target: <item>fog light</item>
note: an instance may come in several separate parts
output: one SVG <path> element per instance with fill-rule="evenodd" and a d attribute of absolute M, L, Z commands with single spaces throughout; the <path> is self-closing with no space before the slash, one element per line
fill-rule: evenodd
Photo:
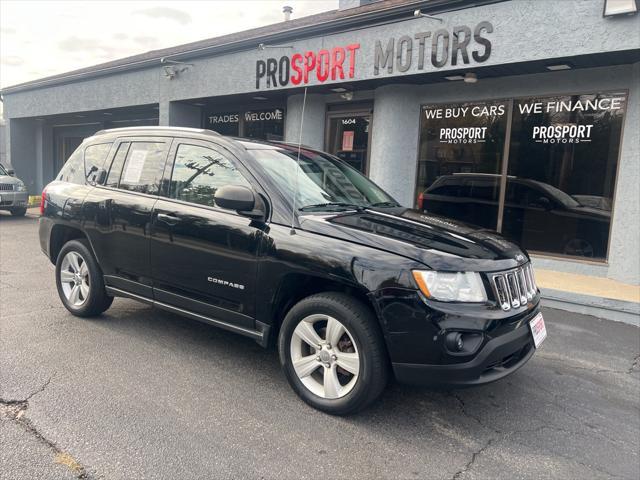
<path fill-rule="evenodd" d="M 452 332 L 447 335 L 445 340 L 447 348 L 451 351 L 456 352 L 461 352 L 464 348 L 464 342 L 461 333 L 456 332 Z"/>

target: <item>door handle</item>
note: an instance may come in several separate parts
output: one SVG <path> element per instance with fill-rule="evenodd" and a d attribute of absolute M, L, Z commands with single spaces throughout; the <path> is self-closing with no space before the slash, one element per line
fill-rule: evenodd
<path fill-rule="evenodd" d="M 157 215 L 158 222 L 159 221 L 160 221 L 169 225 L 174 225 L 180 222 L 180 218 L 170 215 L 161 213 Z"/>

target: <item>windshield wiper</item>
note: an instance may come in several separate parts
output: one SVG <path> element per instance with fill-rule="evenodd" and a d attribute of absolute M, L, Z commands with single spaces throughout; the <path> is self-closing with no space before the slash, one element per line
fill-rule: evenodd
<path fill-rule="evenodd" d="M 368 205 L 368 207 L 395 207 L 399 206 L 397 203 L 389 201 L 385 201 L 383 202 L 379 202 Z"/>
<path fill-rule="evenodd" d="M 323 203 L 308 205 L 299 208 L 300 211 L 305 211 L 318 209 L 319 210 L 335 207 L 340 207 L 358 210 L 359 211 L 365 208 L 363 205 L 359 205 L 350 203 L 342 202 L 326 202 L 328 203 Z"/>

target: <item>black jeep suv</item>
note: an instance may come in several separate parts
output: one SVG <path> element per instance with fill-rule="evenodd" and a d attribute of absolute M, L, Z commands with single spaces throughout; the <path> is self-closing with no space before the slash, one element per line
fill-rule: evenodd
<path fill-rule="evenodd" d="M 304 147 L 223 137 L 211 131 L 183 128 L 143 127 L 105 130 L 85 140 L 42 194 L 40 240 L 42 249 L 56 266 L 57 289 L 64 306 L 75 316 L 95 316 L 107 310 L 115 296 L 128 297 L 253 338 L 264 347 L 276 342 L 281 363 L 290 385 L 305 402 L 332 414 L 346 414 L 364 408 L 382 392 L 391 373 L 400 382 L 447 386 L 477 385 L 503 378 L 526 363 L 546 334 L 539 308 L 539 294 L 527 254 L 493 232 L 470 227 L 443 217 L 404 208 L 360 173 L 335 157 Z"/>

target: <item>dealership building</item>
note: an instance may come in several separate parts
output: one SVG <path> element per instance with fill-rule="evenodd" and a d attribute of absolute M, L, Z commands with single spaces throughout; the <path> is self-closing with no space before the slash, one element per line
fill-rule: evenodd
<path fill-rule="evenodd" d="M 140 125 L 163 125 L 211 129 L 227 135 L 301 143 L 336 154 L 379 184 L 405 206 L 421 208 L 500 231 L 529 250 L 539 270 L 604 280 L 640 286 L 640 21 L 635 0 L 498 1 L 490 0 L 373 1 L 369 0 L 341 0 L 339 9 L 308 17 L 290 19 L 287 7 L 281 23 L 143 54 L 3 89 L 7 159 L 34 196 L 50 181 L 82 140 L 101 129 Z M 597 291 L 587 299 L 576 289 L 569 300 L 602 308 Z M 621 302 L 623 314 L 632 312 Z"/>

